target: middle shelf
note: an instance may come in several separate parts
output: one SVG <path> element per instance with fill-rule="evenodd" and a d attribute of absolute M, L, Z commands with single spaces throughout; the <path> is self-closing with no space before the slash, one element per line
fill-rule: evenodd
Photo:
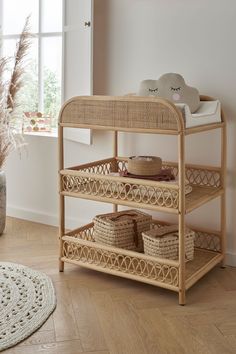
<path fill-rule="evenodd" d="M 127 158 L 121 157 L 117 157 L 93 162 L 78 166 L 68 168 L 60 171 L 60 175 L 63 195 L 68 196 L 94 200 L 110 203 L 141 208 L 163 211 L 178 214 L 179 212 L 179 198 L 180 192 L 179 187 L 176 183 L 178 179 L 178 164 L 173 162 L 163 162 L 163 169 L 171 171 L 176 181 L 163 182 L 118 176 L 113 174 L 124 173 L 127 169 Z M 187 213 L 195 209 L 209 201 L 223 194 L 221 170 L 219 167 L 214 167 L 198 165 L 186 164 L 185 169 L 185 176 L 192 188 L 192 191 L 186 195 L 185 212 Z"/>

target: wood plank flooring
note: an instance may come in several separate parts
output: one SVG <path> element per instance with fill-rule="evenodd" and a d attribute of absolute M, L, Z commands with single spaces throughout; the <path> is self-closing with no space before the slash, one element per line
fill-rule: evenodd
<path fill-rule="evenodd" d="M 236 268 L 229 268 L 223 269 L 216 267 L 187 292 L 187 305 L 183 307 L 179 306 L 176 293 L 166 290 L 71 265 L 65 264 L 65 273 L 58 273 L 58 249 L 57 230 L 53 227 L 12 218 L 8 218 L 5 234 L 0 237 L 0 260 L 20 263 L 44 272 L 52 278 L 57 294 L 57 307 L 55 311 L 45 324 L 33 335 L 13 348 L 6 350 L 3 354 L 78 354 L 82 353 L 95 354 L 236 354 Z"/>

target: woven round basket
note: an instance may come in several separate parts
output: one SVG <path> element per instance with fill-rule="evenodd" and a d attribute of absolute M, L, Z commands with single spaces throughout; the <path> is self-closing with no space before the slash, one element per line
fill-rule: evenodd
<path fill-rule="evenodd" d="M 144 244 L 144 253 L 151 256 L 155 256 L 161 258 L 170 259 L 174 260 L 178 259 L 179 253 L 179 244 L 178 225 L 172 225 L 170 226 L 164 226 L 158 229 L 153 229 L 142 233 L 143 240 Z M 194 239 L 195 233 L 191 230 L 185 227 L 185 260 L 188 261 L 194 259 Z"/>
<path fill-rule="evenodd" d="M 127 169 L 129 173 L 136 175 L 151 176 L 159 174 L 161 172 L 162 164 L 162 160 L 160 157 L 154 156 L 133 156 L 128 158 L 128 162 Z"/>

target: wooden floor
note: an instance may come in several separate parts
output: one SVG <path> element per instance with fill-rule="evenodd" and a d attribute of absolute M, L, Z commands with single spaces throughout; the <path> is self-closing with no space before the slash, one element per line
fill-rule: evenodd
<path fill-rule="evenodd" d="M 57 293 L 57 308 L 51 317 L 36 333 L 20 344 L 4 352 L 14 354 L 34 354 L 38 353 L 53 354 L 77 354 L 81 353 L 94 354 L 220 354 L 236 353 L 236 268 L 230 268 L 222 269 L 218 267 L 213 270 L 187 292 L 187 305 L 183 307 L 179 306 L 177 295 L 170 291 L 89 270 L 65 264 L 65 273 L 58 273 L 58 267 L 57 232 L 56 228 L 30 222 L 9 218 L 5 234 L 0 237 L 0 260 L 20 263 L 42 271 L 49 275 L 52 279 Z"/>

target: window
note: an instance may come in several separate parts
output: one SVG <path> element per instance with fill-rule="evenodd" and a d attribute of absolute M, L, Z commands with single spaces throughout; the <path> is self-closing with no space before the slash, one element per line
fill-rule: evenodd
<path fill-rule="evenodd" d="M 24 81 L 25 85 L 19 94 L 21 106 L 25 112 L 40 112 L 53 117 L 53 126 L 56 127 L 58 114 L 62 102 L 67 99 L 79 95 L 90 95 L 93 91 L 92 87 L 93 69 L 92 59 L 93 55 L 92 25 L 88 27 L 87 23 L 93 24 L 93 0 L 0 0 L 0 28 L 2 47 L 0 44 L 0 55 L 14 55 L 16 41 L 21 33 L 26 17 L 30 14 L 31 31 L 34 35 L 30 52 L 26 59 L 27 65 L 27 74 Z M 74 133 L 68 132 L 68 139 L 89 144 L 91 143 L 91 134 L 89 130 L 78 130 Z M 52 135 L 56 135 L 55 130 Z"/>
<path fill-rule="evenodd" d="M 25 75 L 24 86 L 19 93 L 19 99 L 24 112 L 29 112 L 38 111 L 43 113 L 52 117 L 52 125 L 56 127 L 58 112 L 61 106 L 62 68 L 62 36 L 63 0 L 0 0 L 0 22 L 2 38 L 1 52 L 1 56 L 11 56 L 14 54 L 16 42 L 23 28 L 26 17 L 30 14 L 30 30 L 34 35 L 28 57 L 26 58 L 27 70 L 27 74 Z"/>

